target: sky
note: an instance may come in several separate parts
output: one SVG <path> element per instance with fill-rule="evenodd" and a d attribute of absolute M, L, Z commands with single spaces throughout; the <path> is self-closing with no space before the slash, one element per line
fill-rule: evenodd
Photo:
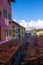
<path fill-rule="evenodd" d="M 12 19 L 16 21 L 18 23 L 26 28 L 26 30 L 29 30 L 34 28 L 39 29 L 41 28 L 42 30 L 43 26 L 43 0 L 16 0 L 16 2 L 12 2 L 11 5 L 12 3 Z"/>

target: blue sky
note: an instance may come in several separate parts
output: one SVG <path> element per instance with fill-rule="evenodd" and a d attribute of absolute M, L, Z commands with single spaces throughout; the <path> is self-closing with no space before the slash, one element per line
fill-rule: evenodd
<path fill-rule="evenodd" d="M 33 24 L 34 22 L 38 22 L 39 20 L 42 21 L 43 21 L 43 0 L 16 0 L 16 2 L 14 4 L 12 1 L 12 18 L 14 21 L 15 19 L 17 23 L 23 24 L 23 21 L 25 25 L 26 24 L 25 28 L 26 27 L 28 26 L 27 23 L 30 24 L 28 23 L 32 24 L 30 23 L 32 20 Z"/>

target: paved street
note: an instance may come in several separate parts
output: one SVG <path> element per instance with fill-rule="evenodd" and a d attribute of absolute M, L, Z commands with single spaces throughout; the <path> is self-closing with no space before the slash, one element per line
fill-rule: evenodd
<path fill-rule="evenodd" d="M 14 64 L 13 65 L 15 64 L 16 65 L 20 64 L 20 65 L 25 65 L 26 64 L 26 65 L 36 65 L 36 64 L 39 65 L 39 64 L 43 64 L 43 37 L 28 37 L 28 38 L 26 37 L 21 40 L 12 40 L 8 42 L 5 42 L 6 43 L 0 44 L 0 65 L 1 65 L 1 62 L 2 64 L 6 64 L 7 62 L 10 62 L 10 60 L 12 61 L 12 60 L 14 61 Z M 19 61 L 17 62 L 17 60 Z M 16 54 L 16 55 L 15 55 Z M 15 59 L 15 60 L 14 60 Z M 16 64 L 17 63 L 17 64 Z M 7 65 L 8 65 L 8 64 Z"/>

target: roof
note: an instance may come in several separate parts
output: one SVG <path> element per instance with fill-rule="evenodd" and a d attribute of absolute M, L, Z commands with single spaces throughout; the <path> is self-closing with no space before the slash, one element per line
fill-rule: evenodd
<path fill-rule="evenodd" d="M 6 64 L 13 56 L 18 49 L 21 45 L 21 42 L 17 40 L 12 40 L 3 44 L 0 44 L 0 61 L 1 63 L 5 63 Z M 15 42 L 15 43 L 14 44 L 14 42 Z"/>
<path fill-rule="evenodd" d="M 17 0 L 10 0 L 11 2 L 15 2 Z"/>
<path fill-rule="evenodd" d="M 21 26 L 21 25 L 14 21 L 11 22 L 14 23 L 18 25 L 20 27 L 24 28 L 25 30 L 25 27 Z"/>

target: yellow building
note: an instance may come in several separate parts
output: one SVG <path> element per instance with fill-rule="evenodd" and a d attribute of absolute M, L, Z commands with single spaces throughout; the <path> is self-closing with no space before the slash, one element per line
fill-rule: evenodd
<path fill-rule="evenodd" d="M 16 23 L 14 22 L 12 22 L 12 35 L 15 40 L 16 38 Z"/>
<path fill-rule="evenodd" d="M 21 26 L 20 27 L 20 32 L 21 38 L 25 37 L 25 28 Z"/>
<path fill-rule="evenodd" d="M 12 33 L 13 39 L 22 39 L 25 35 L 25 28 L 14 21 L 12 21 Z"/>

